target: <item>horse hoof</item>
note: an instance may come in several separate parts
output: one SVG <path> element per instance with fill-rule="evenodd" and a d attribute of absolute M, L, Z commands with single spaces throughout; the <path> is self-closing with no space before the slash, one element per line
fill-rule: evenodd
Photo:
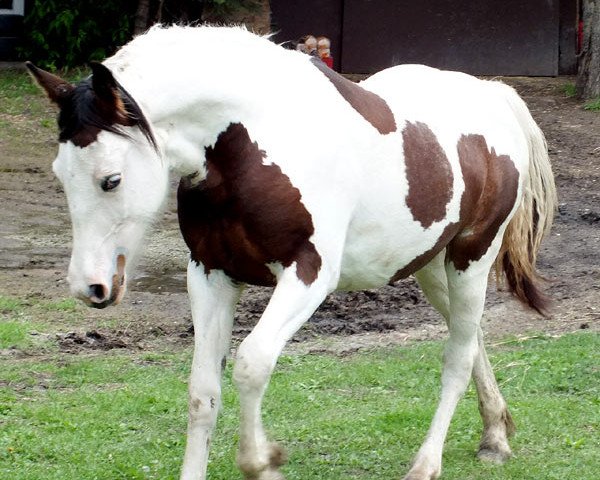
<path fill-rule="evenodd" d="M 510 458 L 512 454 L 510 450 L 495 449 L 489 448 L 480 448 L 477 454 L 479 460 L 490 463 L 498 464 L 499 465 L 503 464 Z"/>
<path fill-rule="evenodd" d="M 427 472 L 421 469 L 416 470 L 412 469 L 408 473 L 403 480 L 436 480 L 439 476 L 439 472 Z"/>
<path fill-rule="evenodd" d="M 244 474 L 244 480 L 285 480 L 285 476 L 276 468 L 268 468 L 258 473 L 248 474 L 249 473 Z"/>
<path fill-rule="evenodd" d="M 438 478 L 438 476 L 436 475 L 425 475 L 409 473 L 405 476 L 403 480 L 434 480 Z"/>
<path fill-rule="evenodd" d="M 285 480 L 284 476 L 279 470 L 275 469 L 270 469 L 263 471 L 258 478 L 258 480 Z"/>

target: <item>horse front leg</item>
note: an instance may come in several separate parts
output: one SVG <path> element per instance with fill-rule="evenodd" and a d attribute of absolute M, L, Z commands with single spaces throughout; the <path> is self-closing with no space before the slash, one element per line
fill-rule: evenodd
<path fill-rule="evenodd" d="M 205 480 L 211 436 L 215 425 L 221 397 L 221 374 L 229 350 L 235 306 L 240 296 L 241 288 L 233 283 L 223 272 L 213 270 L 207 276 L 203 265 L 190 262 L 187 276 L 194 330 L 194 353 L 189 384 L 189 413 L 186 450 L 180 480 Z"/>
<path fill-rule="evenodd" d="M 475 360 L 479 354 L 478 333 L 480 320 L 483 312 L 489 267 L 485 261 L 486 265 L 473 265 L 463 272 L 456 271 L 451 263 L 445 266 L 448 282 L 448 320 L 449 338 L 444 351 L 444 362 L 442 374 L 442 389 L 439 403 L 427 436 L 416 456 L 405 480 L 430 480 L 438 478 L 441 473 L 442 451 L 448 428 L 458 402 L 467 387 L 472 373 Z"/>
<path fill-rule="evenodd" d="M 282 275 L 270 301 L 261 318 L 254 329 L 238 348 L 233 375 L 240 397 L 240 440 L 237 463 L 247 480 L 280 480 L 284 478 L 278 468 L 287 460 L 284 451 L 276 444 L 269 442 L 263 428 L 261 416 L 261 405 L 270 377 L 278 358 L 286 343 L 292 336 L 308 319 L 330 291 L 329 284 L 322 271 L 313 284 L 307 286 L 298 279 L 294 268 L 289 268 Z"/>

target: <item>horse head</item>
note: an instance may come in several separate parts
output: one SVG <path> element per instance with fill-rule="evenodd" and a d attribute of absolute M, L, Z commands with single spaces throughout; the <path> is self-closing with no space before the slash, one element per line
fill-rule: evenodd
<path fill-rule="evenodd" d="M 75 85 L 28 62 L 30 72 L 52 102 L 58 106 L 59 148 L 57 156 L 53 163 L 53 170 L 65 191 L 72 221 L 73 245 L 68 277 L 72 293 L 90 306 L 99 308 L 118 303 L 126 292 L 126 273 L 130 269 L 146 230 L 163 204 L 168 184 L 168 165 L 162 159 L 150 125 L 136 101 L 118 82 L 109 69 L 99 63 L 91 64 L 93 74 Z"/>

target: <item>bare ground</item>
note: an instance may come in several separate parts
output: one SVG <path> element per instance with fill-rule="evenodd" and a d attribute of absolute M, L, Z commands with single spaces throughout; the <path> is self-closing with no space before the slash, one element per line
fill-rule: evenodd
<path fill-rule="evenodd" d="M 46 322 L 52 325 L 50 337 L 62 351 L 76 353 L 89 350 L 170 348 L 191 343 L 193 333 L 185 287 L 186 249 L 179 235 L 173 197 L 152 236 L 124 302 L 119 306 L 101 311 L 79 308 L 75 317 L 60 311 L 42 311 L 34 308 L 37 303 L 69 297 L 65 278 L 70 252 L 70 226 L 64 193 L 50 170 L 56 149 L 54 128 L 40 127 L 27 108 L 23 114 L 0 117 L 11 125 L 9 132 L 0 131 L 0 293 L 21 299 L 34 315 L 43 315 Z M 486 312 L 483 321 L 484 329 L 492 339 L 540 334 L 559 334 L 580 329 L 600 330 L 600 113 L 585 111 L 580 102 L 565 95 L 563 87 L 574 79 L 564 78 L 510 78 L 504 80 L 515 87 L 527 102 L 534 116 L 546 134 L 559 192 L 560 206 L 551 235 L 546 239 L 539 261 L 539 268 L 548 279 L 547 291 L 554 301 L 552 314 L 546 319 L 526 310 L 506 293 L 496 291 L 494 282 L 490 282 Z M 438 314 L 428 306 L 412 278 L 381 289 L 331 295 L 294 339 L 296 349 L 350 351 L 365 346 L 441 337 L 445 329 Z M 269 297 L 269 289 L 248 288 L 238 309 L 234 334 L 238 340 L 253 327 Z"/>

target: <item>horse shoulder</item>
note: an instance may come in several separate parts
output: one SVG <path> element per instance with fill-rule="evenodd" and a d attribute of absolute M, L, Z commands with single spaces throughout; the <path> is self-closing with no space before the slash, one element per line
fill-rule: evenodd
<path fill-rule="evenodd" d="M 277 164 L 264 162 L 268 154 L 250 139 L 247 129 L 240 123 L 232 123 L 219 137 L 214 146 L 206 148 L 206 179 L 196 183 L 187 178 L 182 178 L 178 191 L 178 206 L 180 226 L 193 260 L 204 265 L 207 272 L 213 269 L 225 271 L 232 278 L 241 282 L 260 285 L 272 285 L 276 283 L 275 266 L 289 267 L 295 261 L 298 278 L 306 284 L 312 283 L 317 277 L 321 264 L 321 258 L 311 240 L 314 230 L 312 216 L 303 203 L 301 193 Z"/>

